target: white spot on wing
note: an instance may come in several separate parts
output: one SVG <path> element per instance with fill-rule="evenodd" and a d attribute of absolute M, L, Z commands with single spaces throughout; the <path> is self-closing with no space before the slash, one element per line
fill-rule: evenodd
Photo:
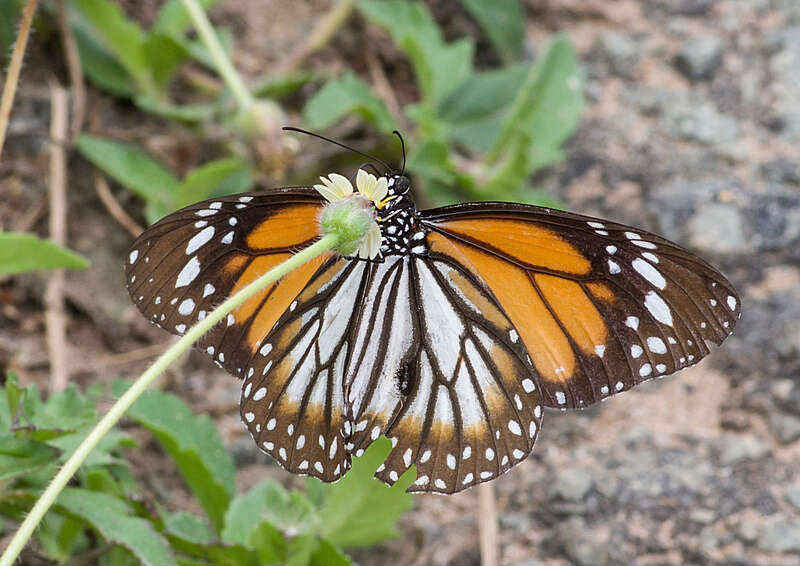
<path fill-rule="evenodd" d="M 672 326 L 673 322 L 671 311 L 669 307 L 655 291 L 651 291 L 645 296 L 644 305 L 653 317 L 660 322 L 667 325 Z"/>
<path fill-rule="evenodd" d="M 192 257 L 184 266 L 178 275 L 175 286 L 177 288 L 187 286 L 196 278 L 200 271 L 200 264 L 197 257 Z"/>
<path fill-rule="evenodd" d="M 648 262 L 640 258 L 635 258 L 632 263 L 632 267 L 646 280 L 659 289 L 663 290 L 666 285 L 666 280 L 660 272 Z"/>
<path fill-rule="evenodd" d="M 199 232 L 189 240 L 185 251 L 186 255 L 191 255 L 210 240 L 213 236 L 215 232 L 215 228 L 212 226 L 208 226 Z"/>

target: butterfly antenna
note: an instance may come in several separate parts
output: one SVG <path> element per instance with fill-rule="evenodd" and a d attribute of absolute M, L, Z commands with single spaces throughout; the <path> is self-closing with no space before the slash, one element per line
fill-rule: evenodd
<path fill-rule="evenodd" d="M 318 138 L 353 152 L 363 156 L 382 165 L 386 170 L 388 174 L 393 169 L 387 165 L 384 161 L 378 158 L 347 145 L 317 133 L 291 126 L 284 126 L 281 130 L 288 131 L 292 131 L 312 136 Z"/>
<path fill-rule="evenodd" d="M 399 138 L 401 145 L 401 149 L 403 157 L 402 165 L 402 169 L 400 175 L 403 176 L 406 164 L 406 154 L 405 149 L 404 140 L 402 136 L 398 130 L 394 130 L 393 133 L 395 135 Z"/>

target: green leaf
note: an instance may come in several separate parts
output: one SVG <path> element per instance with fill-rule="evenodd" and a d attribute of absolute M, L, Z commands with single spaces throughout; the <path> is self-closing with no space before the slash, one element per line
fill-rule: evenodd
<path fill-rule="evenodd" d="M 249 537 L 247 547 L 255 549 L 259 562 L 263 564 L 267 564 L 284 563 L 286 555 L 287 547 L 286 539 L 276 528 L 266 521 L 256 524 Z"/>
<path fill-rule="evenodd" d="M 73 29 L 83 71 L 89 79 L 99 87 L 117 96 L 129 97 L 133 93 L 134 87 L 131 77 L 125 69 L 112 54 L 107 51 L 83 26 L 75 25 Z"/>
<path fill-rule="evenodd" d="M 77 140 L 77 146 L 82 155 L 118 182 L 146 200 L 152 207 L 148 214 L 148 221 L 152 222 L 171 211 L 172 197 L 180 182 L 160 164 L 140 149 L 129 145 L 82 133 Z"/>
<path fill-rule="evenodd" d="M 189 172 L 174 194 L 174 208 L 180 208 L 205 199 L 216 193 L 217 189 L 232 177 L 244 175 L 249 179 L 252 175 L 252 170 L 248 164 L 237 158 L 223 158 L 205 164 Z"/>
<path fill-rule="evenodd" d="M 205 520 L 188 512 L 179 512 L 171 514 L 167 514 L 164 518 L 165 529 L 170 533 L 195 543 L 202 544 L 207 544 L 212 542 L 215 537 Z"/>
<path fill-rule="evenodd" d="M 15 372 L 7 372 L 5 383 L 5 389 L 7 401 L 9 421 L 8 424 L 0 420 L 0 431 L 4 430 L 6 427 L 10 427 L 11 422 L 16 420 L 18 411 L 20 407 L 20 402 L 25 391 L 20 387 L 18 377 Z"/>
<path fill-rule="evenodd" d="M 354 459 L 352 469 L 337 483 L 330 486 L 330 494 L 320 512 L 322 528 L 321 532 L 322 536 L 337 545 L 345 547 L 364 547 L 396 536 L 395 523 L 403 513 L 411 507 L 414 498 L 405 491 L 412 484 L 416 477 L 416 470 L 414 466 L 405 472 L 393 486 L 389 487 L 373 477 L 378 467 L 386 458 L 391 450 L 391 443 L 389 439 L 381 437 L 370 445 L 362 457 Z"/>
<path fill-rule="evenodd" d="M 479 153 L 487 152 L 496 141 L 505 116 L 508 112 L 517 92 L 524 82 L 531 66 L 530 64 L 520 64 L 501 69 L 476 73 L 469 77 L 458 90 L 449 97 L 440 107 L 438 117 L 444 123 L 447 137 Z"/>
<path fill-rule="evenodd" d="M 143 425 L 153 433 L 173 459 L 185 480 L 203 507 L 216 533 L 224 527 L 224 517 L 234 491 L 234 469 L 233 462 L 223 446 L 218 432 L 212 421 L 205 415 L 195 416 L 182 401 L 173 395 L 154 390 L 148 390 L 137 400 L 128 412 L 128 416 Z M 127 387 L 123 382 L 116 382 L 111 386 L 115 395 L 120 396 Z"/>
<path fill-rule="evenodd" d="M 89 467 L 94 466 L 115 464 L 122 461 L 112 453 L 123 447 L 132 447 L 136 444 L 125 434 L 116 429 L 112 429 L 100 440 L 98 444 L 87 457 L 83 465 Z M 89 433 L 91 427 L 85 427 L 73 433 L 67 434 L 49 440 L 47 444 L 59 448 L 63 453 L 59 461 L 64 462 L 77 448 Z"/>
<path fill-rule="evenodd" d="M 471 74 L 474 45 L 471 39 L 461 39 L 448 44 L 444 43 L 440 29 L 432 17 L 428 8 L 423 3 L 400 0 L 367 0 L 359 3 L 359 8 L 369 21 L 386 29 L 391 35 L 396 46 L 409 57 L 422 92 L 423 100 L 428 106 L 435 107 L 457 88 Z"/>
<path fill-rule="evenodd" d="M 353 73 L 348 73 L 342 78 L 330 81 L 309 100 L 304 109 L 303 116 L 307 126 L 313 130 L 320 130 L 328 128 L 344 117 L 353 113 L 357 114 L 381 132 L 389 133 L 395 129 L 395 123 L 391 115 L 382 101 L 373 95 L 368 85 Z"/>
<path fill-rule="evenodd" d="M 75 518 L 52 512 L 46 514 L 36 530 L 36 536 L 45 553 L 51 560 L 61 563 L 65 562 L 74 554 L 84 549 L 75 547 L 79 545 L 84 547 L 88 546 L 88 540 L 83 536 L 85 528 L 83 522 Z"/>
<path fill-rule="evenodd" d="M 473 17 L 480 24 L 494 48 L 503 61 L 510 62 L 521 55 L 523 47 L 525 18 L 519 0 L 461 0 L 464 5 Z"/>
<path fill-rule="evenodd" d="M 148 566 L 178 566 L 166 540 L 152 528 L 150 523 L 143 519 L 131 516 L 131 510 L 123 500 L 110 495 L 78 488 L 66 487 L 58 498 L 57 505 L 87 522 L 109 542 L 120 545 L 132 552 L 141 563 Z"/>
<path fill-rule="evenodd" d="M 321 539 L 317 548 L 311 556 L 309 566 L 353 566 L 353 562 L 335 546 L 327 540 Z"/>
<path fill-rule="evenodd" d="M 144 52 L 148 62 L 153 79 L 159 92 L 164 92 L 168 86 L 178 65 L 190 57 L 190 53 L 185 48 L 183 44 L 167 34 L 153 33 L 148 36 L 143 46 Z"/>
<path fill-rule="evenodd" d="M 116 3 L 109 0 L 75 0 L 71 3 L 90 27 L 92 35 L 97 39 L 107 48 L 134 79 L 139 89 L 152 94 L 154 90 L 151 74 L 144 48 L 146 34 L 134 21 L 127 19 L 123 11 Z"/>
<path fill-rule="evenodd" d="M 150 32 L 172 35 L 181 35 L 192 25 L 191 20 L 183 5 L 182 0 L 168 0 L 162 6 L 159 11 Z M 220 0 L 199 0 L 198 3 L 203 9 L 207 9 L 217 3 Z"/>
<path fill-rule="evenodd" d="M 286 546 L 286 558 L 285 562 L 286 566 L 308 566 L 312 555 L 317 550 L 319 543 L 318 539 L 312 533 L 295 537 L 288 540 Z"/>
<path fill-rule="evenodd" d="M 566 36 L 558 36 L 552 40 L 545 53 L 530 70 L 505 119 L 500 133 L 488 156 L 489 163 L 498 161 L 502 152 L 510 149 L 516 144 L 529 143 L 531 157 L 529 173 L 560 158 L 559 148 L 573 132 L 579 121 L 583 105 L 583 98 L 577 60 L 573 46 Z"/>
<path fill-rule="evenodd" d="M 225 518 L 225 527 L 220 535 L 223 541 L 248 546 L 252 534 L 261 522 L 268 522 L 280 531 L 294 535 L 315 530 L 318 524 L 313 507 L 304 494 L 297 492 L 288 492 L 276 481 L 267 479 L 253 487 L 250 491 L 233 499 Z"/>
<path fill-rule="evenodd" d="M 11 55 L 11 47 L 16 39 L 17 25 L 20 16 L 22 3 L 18 0 L 0 2 L 0 64 L 5 69 L 7 60 Z"/>
<path fill-rule="evenodd" d="M 294 93 L 314 79 L 315 75 L 306 71 L 298 71 L 283 75 L 269 75 L 255 79 L 251 87 L 252 94 L 258 99 L 265 98 L 277 99 Z"/>
<path fill-rule="evenodd" d="M 23 475 L 54 462 L 58 458 L 60 451 L 46 444 L 26 439 L 18 438 L 12 434 L 0 433 L 0 481 L 6 480 Z"/>
<path fill-rule="evenodd" d="M 42 239 L 32 234 L 9 232 L 0 234 L 0 275 L 14 274 L 38 270 L 59 268 L 82 269 L 89 265 L 88 261 L 82 256 L 70 250 L 61 247 L 51 241 Z"/>
<path fill-rule="evenodd" d="M 177 105 L 157 100 L 147 96 L 134 96 L 134 103 L 142 110 L 149 113 L 154 114 L 173 120 L 190 123 L 199 122 L 211 119 L 217 111 L 219 107 L 217 103 L 209 103 L 185 104 Z"/>

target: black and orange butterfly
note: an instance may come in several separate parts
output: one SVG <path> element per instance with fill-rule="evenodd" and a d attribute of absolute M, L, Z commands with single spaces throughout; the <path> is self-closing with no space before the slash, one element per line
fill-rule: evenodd
<path fill-rule="evenodd" d="M 385 434 L 394 448 L 376 476 L 390 485 L 414 464 L 419 475 L 409 491 L 453 493 L 499 476 L 529 456 L 541 424 L 543 407 L 582 408 L 626 390 L 643 381 L 693 365 L 730 334 L 740 313 L 740 299 L 726 278 L 699 257 L 654 234 L 609 221 L 527 205 L 508 203 L 469 203 L 418 212 L 409 194 L 409 178 L 392 172 L 377 178 L 360 171 L 358 184 L 379 188 L 377 232 L 372 251 L 347 257 L 331 252 L 302 266 L 238 308 L 203 338 L 199 347 L 231 373 L 243 379 L 240 414 L 258 446 L 289 471 L 315 476 L 327 482 L 338 480 L 371 442 Z M 317 218 L 326 201 L 312 186 L 276 189 L 204 201 L 173 213 L 147 229 L 133 244 L 126 266 L 128 289 L 135 303 L 148 319 L 174 334 L 181 334 L 228 296 L 318 238 Z M 351 182 L 334 174 L 320 190 L 344 187 Z"/>

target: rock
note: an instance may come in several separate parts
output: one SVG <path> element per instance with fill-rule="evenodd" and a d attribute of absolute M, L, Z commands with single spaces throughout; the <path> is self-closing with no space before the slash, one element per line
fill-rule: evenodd
<path fill-rule="evenodd" d="M 745 253 L 749 247 L 744 232 L 742 218 L 738 209 L 734 204 L 722 203 L 708 203 L 692 216 L 687 225 L 689 243 L 692 247 L 704 251 L 723 254 L 728 253 Z"/>
<path fill-rule="evenodd" d="M 586 471 L 582 469 L 568 469 L 559 473 L 553 489 L 553 496 L 566 501 L 582 501 L 593 487 L 594 483 L 592 476 Z"/>
<path fill-rule="evenodd" d="M 598 50 L 605 58 L 608 62 L 612 72 L 618 75 L 629 77 L 633 75 L 635 67 L 638 61 L 639 48 L 635 42 L 627 36 L 613 32 L 608 32 L 601 35 L 598 46 Z"/>
<path fill-rule="evenodd" d="M 608 537 L 601 529 L 591 528 L 582 518 L 574 518 L 564 522 L 557 527 L 558 539 L 567 555 L 573 563 L 582 566 L 599 566 L 612 563 L 611 557 Z"/>
<path fill-rule="evenodd" d="M 780 183 L 800 185 L 800 167 L 797 162 L 782 158 L 766 162 L 761 165 L 761 174 L 769 181 L 775 183 Z"/>
<path fill-rule="evenodd" d="M 769 415 L 769 426 L 772 433 L 781 444 L 789 444 L 800 438 L 800 419 L 779 412 L 775 412 Z"/>
<path fill-rule="evenodd" d="M 793 505 L 796 509 L 800 511 L 800 484 L 796 484 L 787 488 L 785 494 L 787 501 Z"/>
<path fill-rule="evenodd" d="M 767 193 L 753 196 L 746 212 L 746 232 L 752 235 L 750 242 L 757 250 L 779 250 L 787 247 L 792 248 L 800 237 L 800 196 L 793 190 L 780 186 L 768 186 Z"/>
<path fill-rule="evenodd" d="M 716 0 L 680 0 L 677 2 L 668 2 L 667 5 L 671 7 L 669 9 L 672 14 L 677 15 L 694 17 L 703 16 L 709 12 L 715 1 Z"/>
<path fill-rule="evenodd" d="M 500 526 L 504 529 L 509 529 L 521 532 L 525 532 L 531 529 L 531 517 L 525 513 L 510 512 L 500 513 L 498 518 Z"/>
<path fill-rule="evenodd" d="M 770 448 L 755 436 L 747 434 L 743 435 L 724 434 L 718 439 L 716 443 L 720 451 L 720 460 L 723 465 L 731 466 L 747 460 L 756 460 L 765 456 L 770 452 Z"/>
<path fill-rule="evenodd" d="M 770 58 L 770 70 L 773 76 L 773 80 L 770 85 L 771 94 L 774 96 L 773 107 L 779 127 L 779 133 L 791 141 L 800 141 L 800 28 L 791 28 L 783 33 L 781 42 L 782 48 Z"/>
<path fill-rule="evenodd" d="M 527 559 L 520 562 L 516 562 L 511 566 L 545 566 L 544 563 L 537 560 L 531 559 Z"/>
<path fill-rule="evenodd" d="M 691 40 L 684 44 L 675 60 L 676 68 L 689 79 L 697 81 L 710 79 L 721 65 L 723 52 L 722 43 L 717 37 L 709 36 Z"/>
<path fill-rule="evenodd" d="M 685 99 L 678 99 L 665 108 L 664 123 L 665 128 L 671 133 L 687 140 L 699 142 L 711 146 L 717 146 L 734 142 L 738 137 L 740 128 L 737 120 L 719 112 L 713 104 L 704 100 L 695 100 L 690 97 Z"/>
<path fill-rule="evenodd" d="M 758 539 L 757 544 L 762 550 L 775 553 L 781 553 L 800 552 L 800 521 L 782 516 L 778 516 L 767 522 L 762 529 L 761 534 Z"/>

